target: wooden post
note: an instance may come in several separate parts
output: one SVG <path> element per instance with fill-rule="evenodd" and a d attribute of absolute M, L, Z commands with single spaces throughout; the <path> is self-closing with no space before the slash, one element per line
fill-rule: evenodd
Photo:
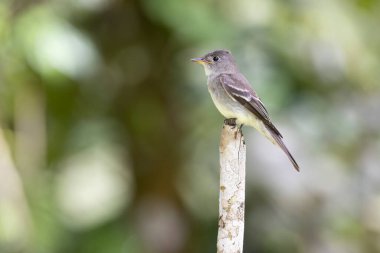
<path fill-rule="evenodd" d="M 245 174 L 246 148 L 242 132 L 241 131 L 238 126 L 230 125 L 226 121 L 221 132 L 220 149 L 220 182 L 219 205 L 219 219 L 217 245 L 217 253 L 243 253 L 244 224 L 245 194 Z"/>

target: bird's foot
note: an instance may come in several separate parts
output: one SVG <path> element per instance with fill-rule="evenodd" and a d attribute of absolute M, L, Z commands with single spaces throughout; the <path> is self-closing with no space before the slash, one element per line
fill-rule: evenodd
<path fill-rule="evenodd" d="M 236 123 L 236 118 L 229 118 L 224 120 L 224 124 L 226 125 L 233 126 L 231 127 L 235 128 L 237 124 Z"/>
<path fill-rule="evenodd" d="M 240 124 L 237 128 L 236 118 L 229 118 L 224 120 L 224 125 L 227 125 L 232 127 L 232 129 L 235 129 L 236 127 L 235 136 L 235 140 L 237 137 L 238 132 L 242 133 L 241 134 L 242 137 L 243 135 L 242 130 L 243 124 Z M 243 143 L 245 144 L 245 142 L 243 139 Z"/>

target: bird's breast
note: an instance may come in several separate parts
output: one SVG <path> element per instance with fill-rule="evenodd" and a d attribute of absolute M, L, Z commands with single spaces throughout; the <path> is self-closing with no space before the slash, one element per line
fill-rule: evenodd
<path fill-rule="evenodd" d="M 246 109 L 238 102 L 231 97 L 225 90 L 219 82 L 208 81 L 208 89 L 214 103 L 217 108 L 224 117 L 229 118 L 240 118 Z"/>

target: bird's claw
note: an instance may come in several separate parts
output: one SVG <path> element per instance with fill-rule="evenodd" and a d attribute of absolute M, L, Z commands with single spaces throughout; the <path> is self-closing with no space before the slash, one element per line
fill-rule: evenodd
<path fill-rule="evenodd" d="M 227 125 L 232 126 L 234 129 L 237 125 L 236 122 L 236 118 L 229 118 L 224 120 L 224 124 Z"/>

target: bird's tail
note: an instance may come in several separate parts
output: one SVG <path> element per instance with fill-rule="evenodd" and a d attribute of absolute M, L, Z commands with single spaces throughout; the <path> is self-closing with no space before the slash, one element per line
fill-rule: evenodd
<path fill-rule="evenodd" d="M 282 136 L 275 132 L 271 129 L 267 127 L 267 130 L 270 132 L 271 136 L 275 142 L 284 152 L 292 163 L 294 167 L 298 172 L 299 170 L 299 166 L 290 152 L 284 143 L 282 139 Z"/>

